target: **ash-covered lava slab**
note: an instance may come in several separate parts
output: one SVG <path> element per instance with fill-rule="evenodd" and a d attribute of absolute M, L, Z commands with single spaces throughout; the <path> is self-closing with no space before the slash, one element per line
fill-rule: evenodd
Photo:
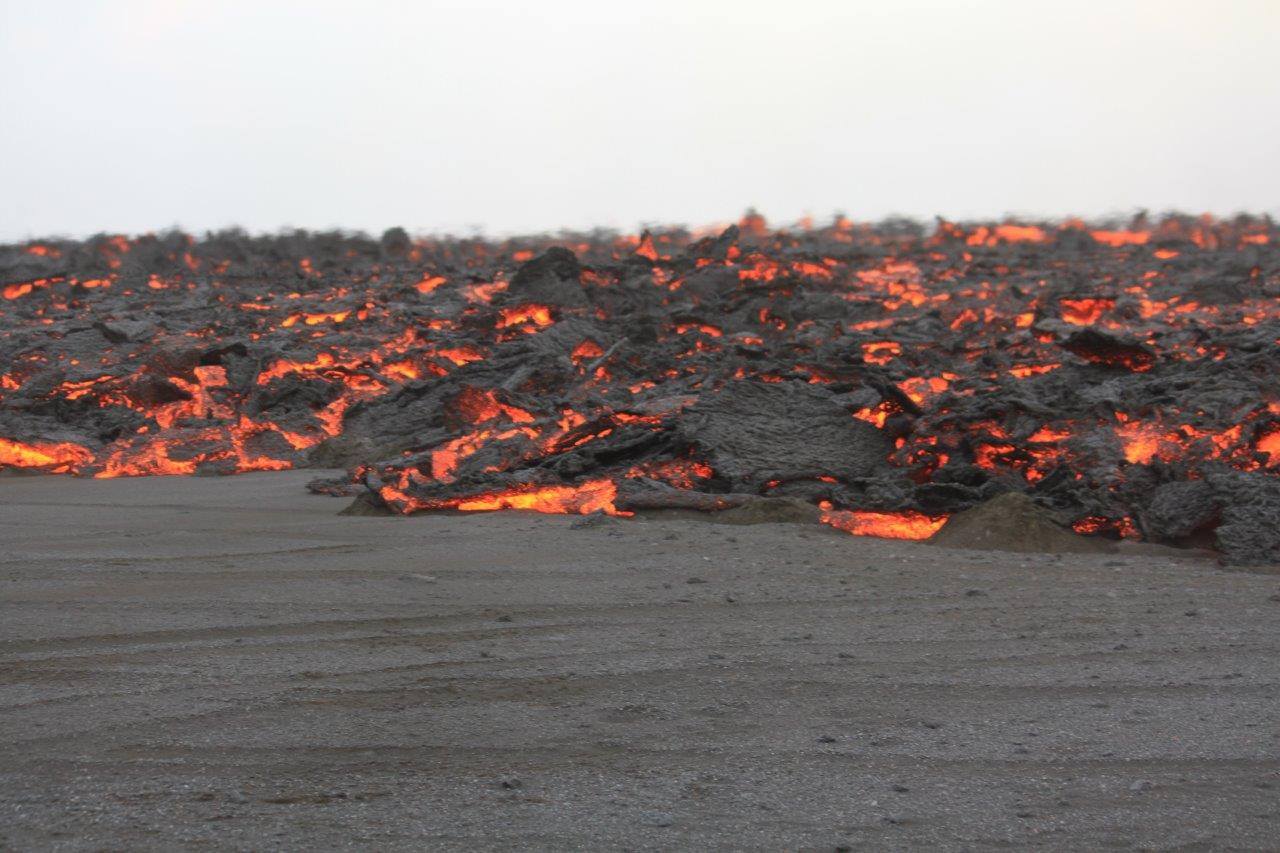
<path fill-rule="evenodd" d="M 886 460 L 893 444 L 881 430 L 855 418 L 823 388 L 795 381 L 771 384 L 742 379 L 702 398 L 685 412 L 678 422 L 676 442 L 681 453 L 709 466 L 731 491 L 762 493 L 781 484 L 804 480 L 854 481 L 888 468 Z"/>
<path fill-rule="evenodd" d="M 1266 217 L 1138 219 L 1125 223 L 854 224 L 840 217 L 827 225 L 772 230 L 754 213 L 732 227 L 699 233 L 667 228 L 632 237 L 601 233 L 515 240 L 415 239 L 395 228 L 378 240 L 345 234 L 104 236 L 0 246 L 0 470 L 92 475 L 216 474 L 306 466 L 348 467 L 350 476 L 315 487 L 403 512 L 513 507 L 558 512 L 627 512 L 662 507 L 719 510 L 771 501 L 814 505 L 825 521 L 852 532 L 926 539 L 955 513 L 1017 491 L 1082 533 L 1218 548 L 1232 562 L 1280 562 L 1280 302 L 1280 233 Z"/>

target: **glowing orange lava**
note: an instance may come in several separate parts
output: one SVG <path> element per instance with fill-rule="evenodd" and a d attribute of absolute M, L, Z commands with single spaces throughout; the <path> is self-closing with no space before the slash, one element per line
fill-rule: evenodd
<path fill-rule="evenodd" d="M 823 509 L 820 520 L 827 524 L 854 535 L 907 540 L 922 540 L 930 538 L 946 523 L 948 516 L 931 516 L 913 511 L 884 512 Z"/>
<path fill-rule="evenodd" d="M 46 442 L 20 442 L 15 440 L 0 438 L 0 465 L 7 465 L 15 467 L 48 469 L 52 473 L 64 473 L 86 464 L 92 460 L 93 454 L 85 448 L 69 442 L 58 443 Z"/>

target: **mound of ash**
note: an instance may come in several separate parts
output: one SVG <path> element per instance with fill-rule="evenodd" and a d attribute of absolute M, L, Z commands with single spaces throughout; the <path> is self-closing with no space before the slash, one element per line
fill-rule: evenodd
<path fill-rule="evenodd" d="M 228 473 L 307 466 L 348 468 L 350 476 L 312 484 L 317 491 L 361 497 L 360 511 L 529 509 L 552 512 L 620 514 L 662 508 L 759 514 L 762 506 L 812 507 L 824 522 L 853 533 L 928 539 L 952 516 L 1007 493 L 1021 494 L 1078 533 L 1217 548 L 1232 563 L 1280 563 L 1280 233 L 1268 219 L 1140 218 L 1125 224 L 855 225 L 841 218 L 826 226 L 771 230 L 753 213 L 720 233 L 698 234 L 676 229 L 628 237 L 600 233 L 505 241 L 413 239 L 397 228 L 378 240 L 343 234 L 102 236 L 83 242 L 52 240 L 0 247 L 0 469 L 100 476 Z"/>
<path fill-rule="evenodd" d="M 1104 553 L 1114 549 L 1115 545 L 1100 537 L 1084 537 L 1056 523 L 1053 518 L 1028 495 L 1020 492 L 1005 492 L 980 505 L 964 510 L 952 516 L 942 528 L 928 540 L 930 544 L 945 548 L 1007 551 L 1021 553 Z"/>

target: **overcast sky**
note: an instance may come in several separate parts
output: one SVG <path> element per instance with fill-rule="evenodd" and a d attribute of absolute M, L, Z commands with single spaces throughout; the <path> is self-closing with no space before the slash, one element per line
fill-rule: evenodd
<path fill-rule="evenodd" d="M 972 218 L 1018 213 L 1060 216 L 1177 208 L 1193 212 L 1280 212 L 1280 0 L 1082 0 L 1075 2 L 928 0 L 669 0 L 516 0 L 285 2 L 266 0 L 0 0 L 0 238 L 239 225 L 255 231 L 300 227 L 504 233 L 664 222 L 699 224 L 733 220 L 750 204 L 779 222 L 842 211 L 857 220 L 894 214 Z"/>

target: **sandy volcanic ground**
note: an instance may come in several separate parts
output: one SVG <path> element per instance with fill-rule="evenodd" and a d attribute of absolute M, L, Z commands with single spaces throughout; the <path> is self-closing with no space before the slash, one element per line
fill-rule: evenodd
<path fill-rule="evenodd" d="M 1051 847 L 1265 848 L 1280 845 L 1280 578 L 1220 571 L 1208 562 L 1133 555 L 1021 557 L 855 538 L 823 528 L 792 525 L 731 526 L 688 520 L 602 520 L 510 514 L 397 518 L 337 517 L 342 502 L 305 494 L 312 471 L 227 478 L 84 481 L 48 477 L 0 479 L 0 726 L 0 847 L 7 849 L 356 848 L 622 848 Z"/>

